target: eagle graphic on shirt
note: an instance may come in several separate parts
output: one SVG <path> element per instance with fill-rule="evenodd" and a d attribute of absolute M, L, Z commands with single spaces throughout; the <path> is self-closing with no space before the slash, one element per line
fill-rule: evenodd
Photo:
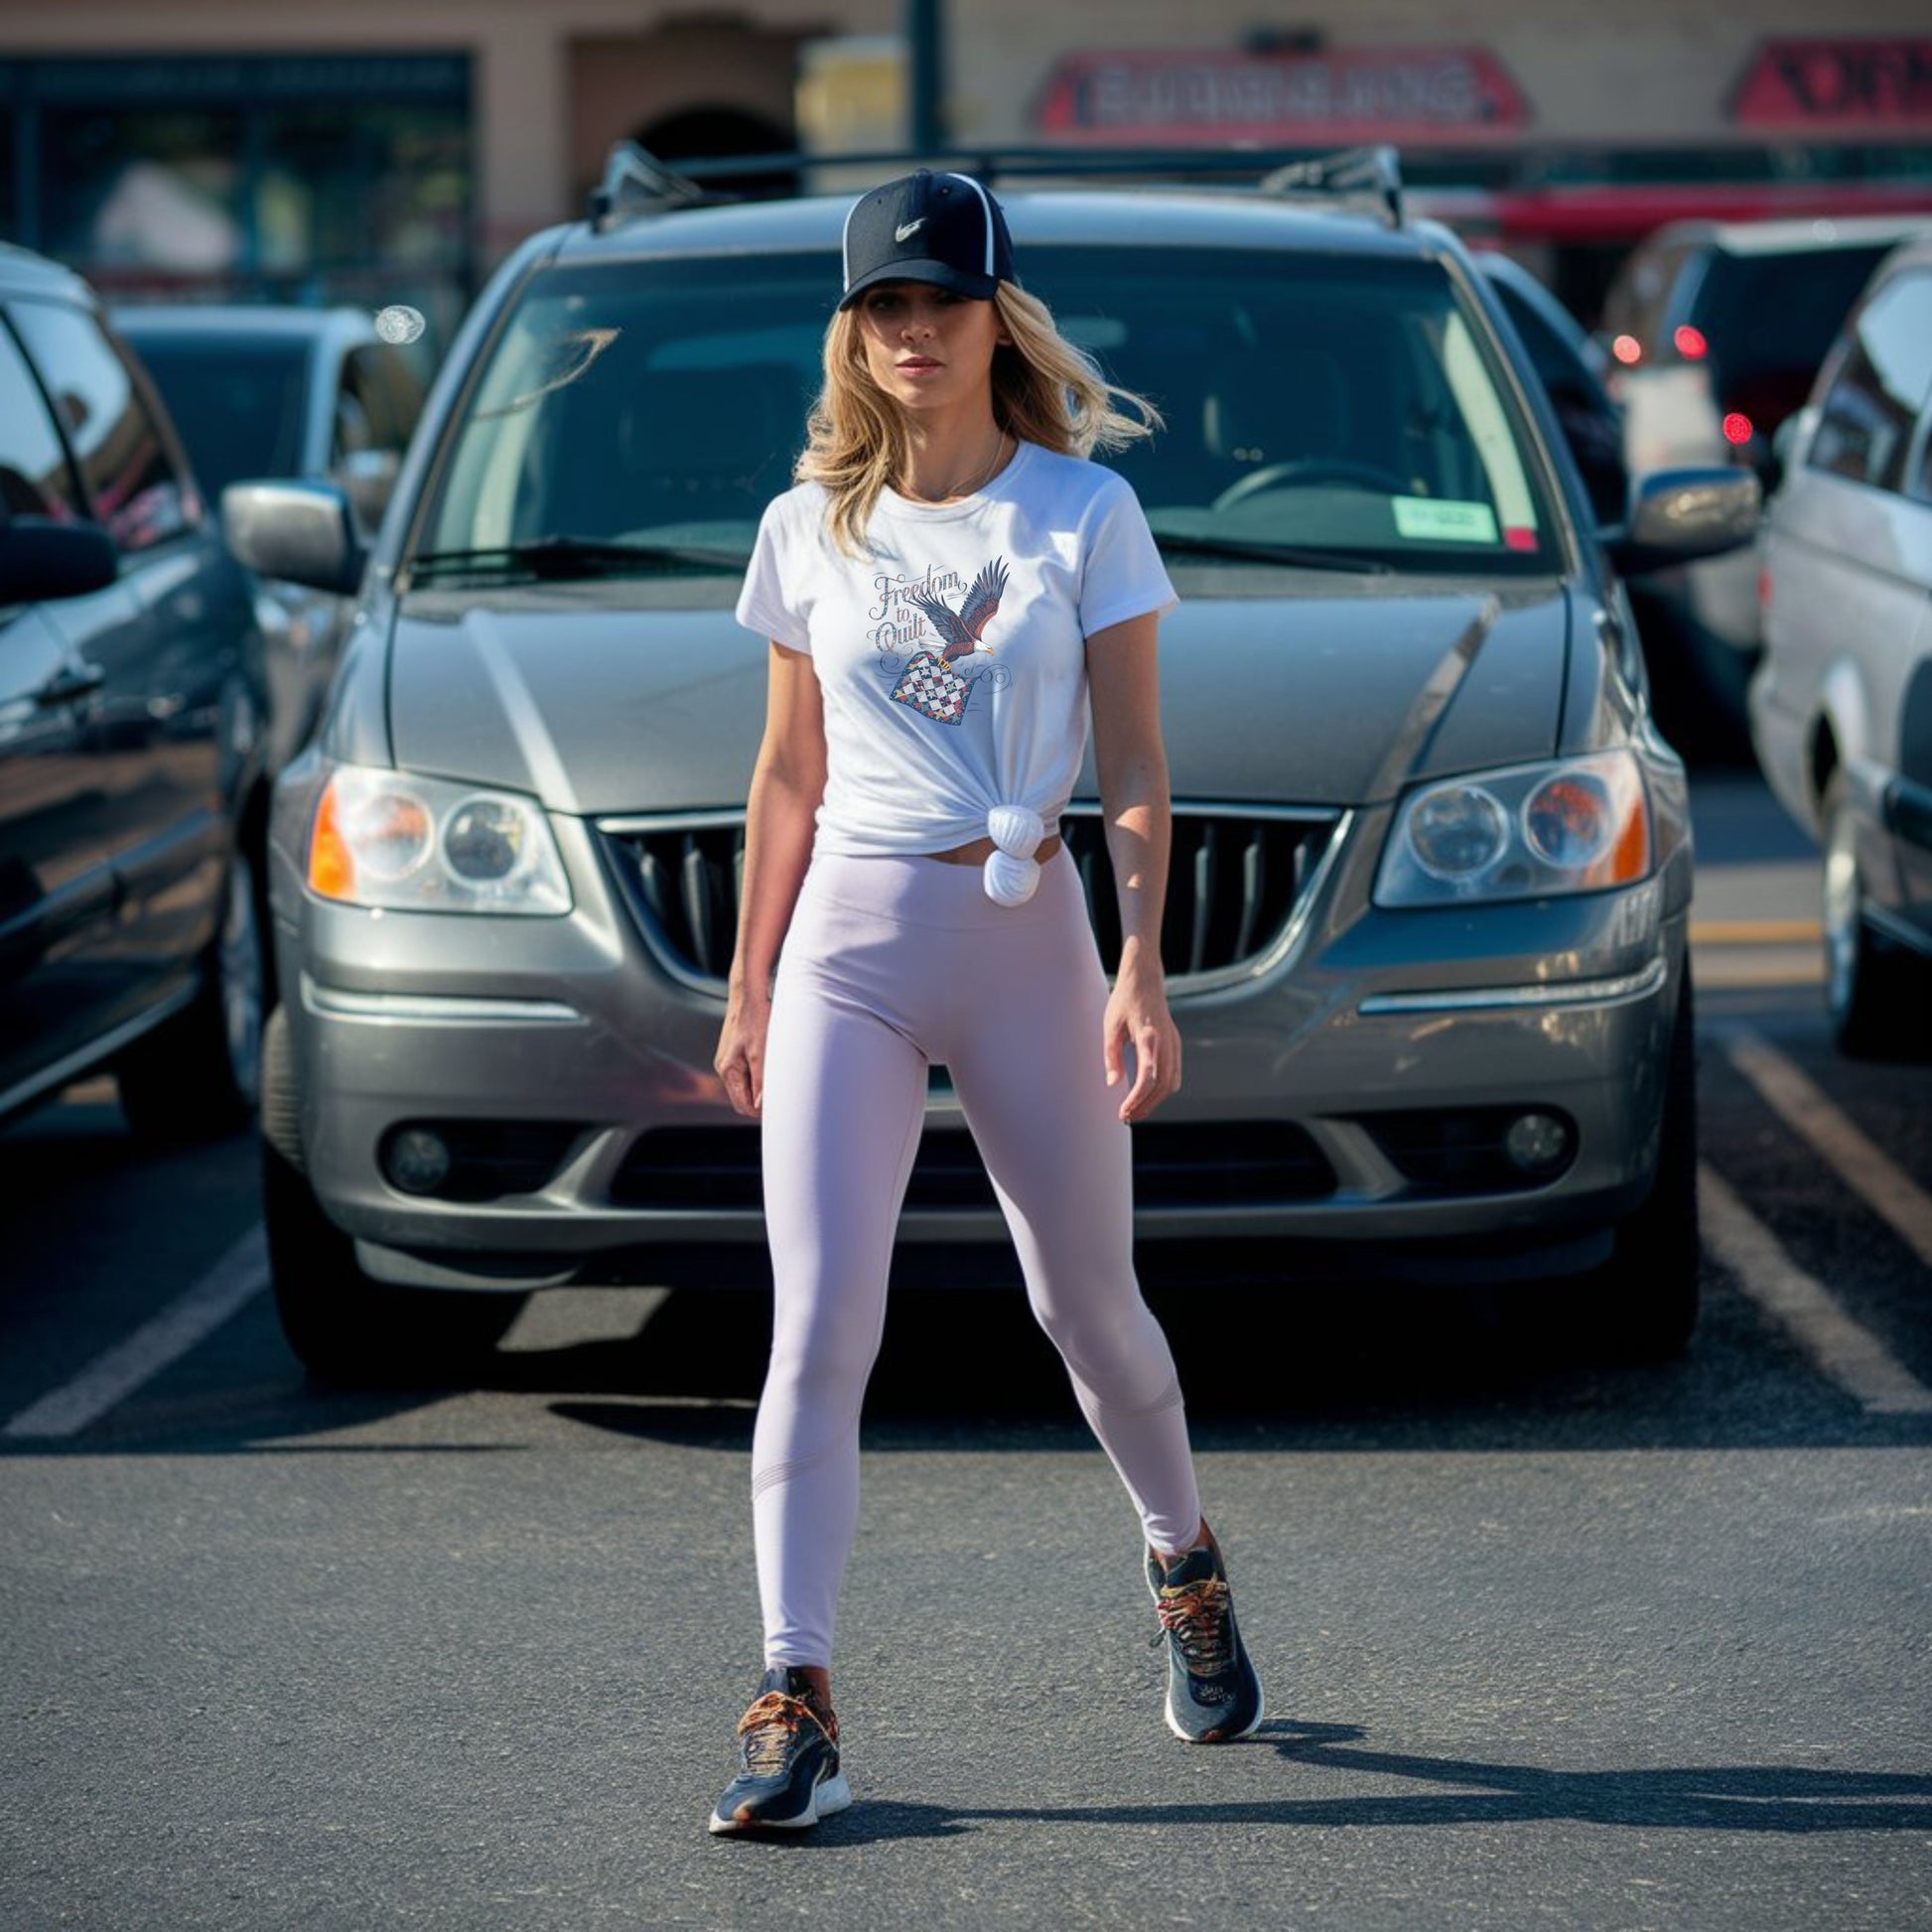
<path fill-rule="evenodd" d="M 999 610 L 1009 576 L 1003 560 L 996 559 L 986 565 L 970 587 L 958 612 L 951 610 L 937 594 L 909 590 L 905 595 L 932 622 L 943 644 L 939 654 L 923 649 L 908 662 L 890 695 L 935 721 L 959 726 L 975 680 L 993 664 L 993 650 L 982 638 Z"/>

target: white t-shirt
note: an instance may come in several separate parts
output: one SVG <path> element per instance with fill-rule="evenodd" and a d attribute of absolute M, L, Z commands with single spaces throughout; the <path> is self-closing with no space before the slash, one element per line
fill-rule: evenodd
<path fill-rule="evenodd" d="M 1012 832 L 1016 815 L 989 819 L 996 806 L 1026 807 L 1050 835 L 1082 762 L 1089 725 L 1085 638 L 1127 619 L 1172 608 L 1176 600 L 1134 490 L 1115 471 L 1023 441 L 1007 467 L 974 495 L 946 505 L 923 505 L 887 488 L 874 510 L 864 557 L 840 553 L 824 523 L 828 496 L 820 483 L 799 484 L 766 507 L 736 613 L 743 625 L 811 656 L 821 688 L 828 763 L 813 850 L 848 855 L 942 851 L 991 833 L 1020 859 L 1032 845 Z"/>

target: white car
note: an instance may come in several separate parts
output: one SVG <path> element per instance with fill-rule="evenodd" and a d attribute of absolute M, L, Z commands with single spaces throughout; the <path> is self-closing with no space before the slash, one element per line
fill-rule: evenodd
<path fill-rule="evenodd" d="M 1810 402 L 1785 439 L 1786 474 L 1761 534 L 1765 654 L 1748 693 L 1751 728 L 1759 762 L 1781 802 L 1819 841 L 1825 853 L 1824 918 L 1829 971 L 1828 998 L 1840 1045 L 1850 1053 L 1881 1055 L 1922 1051 L 1932 1034 L 1932 237 L 1897 248 L 1877 270 L 1821 370 Z"/>
<path fill-rule="evenodd" d="M 1754 470 L 1767 488 L 1774 484 L 1774 434 L 1805 400 L 1827 352 L 1868 277 L 1894 245 L 1932 232 L 1926 215 L 1897 215 L 1735 223 L 1680 221 L 1655 232 L 1628 258 L 1606 296 L 1599 332 L 1612 353 L 1612 386 L 1624 409 L 1625 463 L 1632 478 L 1681 467 L 1731 463 Z M 1631 588 L 1647 650 L 1661 672 L 1658 702 L 1665 729 L 1681 747 L 1729 752 L 1744 719 L 1746 689 L 1762 643 L 1753 558 L 1749 548 L 1649 574 Z"/>

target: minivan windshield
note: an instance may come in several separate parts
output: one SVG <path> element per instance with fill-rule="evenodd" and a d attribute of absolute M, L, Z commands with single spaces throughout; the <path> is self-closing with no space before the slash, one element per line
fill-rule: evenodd
<path fill-rule="evenodd" d="M 1165 261 L 1111 247 L 1035 246 L 1024 252 L 1023 279 L 1112 379 L 1151 398 L 1166 421 L 1156 438 L 1107 459 L 1132 482 L 1157 536 L 1175 558 L 1206 557 L 1224 572 L 1284 563 L 1358 572 L 1536 574 L 1558 567 L 1546 461 L 1501 378 L 1492 335 L 1438 261 L 1189 248 Z M 535 558 L 551 576 L 573 555 L 601 575 L 625 568 L 618 546 L 634 546 L 636 574 L 717 570 L 749 555 L 763 505 L 787 487 L 819 377 L 821 341 L 836 298 L 836 261 L 774 256 L 582 262 L 534 274 L 503 324 L 438 464 L 436 492 L 412 546 L 415 557 L 501 574 Z"/>

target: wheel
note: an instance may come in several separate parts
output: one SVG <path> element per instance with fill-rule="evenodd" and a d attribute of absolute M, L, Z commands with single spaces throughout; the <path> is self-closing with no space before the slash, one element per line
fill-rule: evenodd
<path fill-rule="evenodd" d="M 264 1059 L 261 1148 L 263 1211 L 275 1305 L 285 1337 L 298 1359 L 316 1380 L 345 1385 L 439 1384 L 475 1368 L 512 1323 L 524 1301 L 520 1295 L 413 1290 L 375 1281 L 358 1266 L 353 1241 L 326 1216 L 301 1166 L 286 1015 L 278 1010 L 269 1023 Z"/>
<path fill-rule="evenodd" d="M 1693 987 L 1687 958 L 1670 1043 L 1657 1166 L 1650 1194 L 1616 1231 L 1613 1254 L 1602 1270 L 1597 1292 L 1610 1353 L 1619 1361 L 1663 1360 L 1683 1352 L 1695 1327 L 1700 1300 L 1696 1048 Z"/>
<path fill-rule="evenodd" d="M 1849 780 L 1842 769 L 1834 772 L 1826 787 L 1820 808 L 1824 831 L 1823 925 L 1827 972 L 1826 999 L 1836 1043 L 1848 1057 L 1900 1058 L 1922 1055 L 1928 1044 L 1927 1003 L 1932 997 L 1932 970 L 1916 955 L 1874 931 L 1865 919 L 1865 888 L 1860 868 L 1857 840 L 1858 826 Z"/>
<path fill-rule="evenodd" d="M 129 1050 L 115 1066 L 122 1109 L 134 1133 L 155 1141 L 184 1142 L 236 1132 L 247 1124 L 257 1104 L 260 1076 L 265 964 L 256 870 L 247 853 L 237 847 L 230 860 L 219 934 L 202 963 L 202 984 L 192 1004 Z"/>
<path fill-rule="evenodd" d="M 1212 512 L 1221 512 L 1251 496 L 1276 487 L 1309 485 L 1325 482 L 1357 483 L 1396 495 L 1407 495 L 1411 489 L 1408 481 L 1374 465 L 1337 458 L 1308 458 L 1271 464 L 1240 478 L 1219 494 L 1211 505 Z"/>

